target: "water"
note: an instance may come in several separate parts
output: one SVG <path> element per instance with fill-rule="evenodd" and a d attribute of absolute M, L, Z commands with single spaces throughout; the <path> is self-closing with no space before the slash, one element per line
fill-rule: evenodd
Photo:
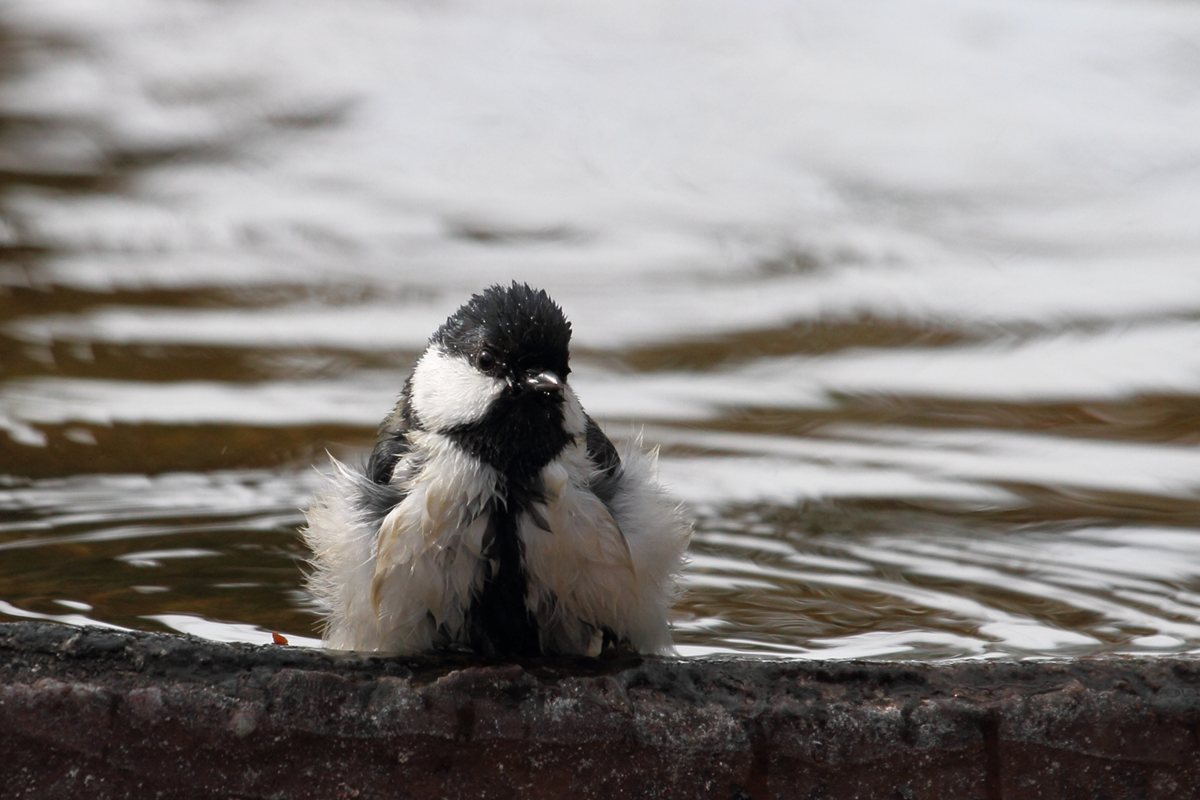
<path fill-rule="evenodd" d="M 362 454 L 430 331 L 473 290 L 515 277 L 548 288 L 574 320 L 576 391 L 617 440 L 643 431 L 663 451 L 662 476 L 698 520 L 676 624 L 682 652 L 904 659 L 1200 652 L 1200 97 L 1200 6 L 1163 2 L 925 0 L 902 8 L 885 2 L 611 3 L 584 10 L 545 3 L 236 3 L 127 0 L 114 4 L 62 1 L 5 5 L 0 25 L 0 619 L 43 618 L 264 642 L 273 630 L 312 644 L 314 619 L 299 588 L 304 554 L 295 532 L 327 449 L 347 459 Z"/>

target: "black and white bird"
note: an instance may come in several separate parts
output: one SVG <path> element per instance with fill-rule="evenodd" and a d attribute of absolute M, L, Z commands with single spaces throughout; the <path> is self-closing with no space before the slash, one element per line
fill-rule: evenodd
<path fill-rule="evenodd" d="M 309 588 L 326 613 L 324 641 L 331 648 L 412 653 L 447 648 L 469 648 L 486 655 L 598 654 L 608 645 L 653 654 L 672 649 L 667 616 L 691 531 L 679 507 L 657 483 L 655 454 L 643 454 L 637 441 L 621 455 L 583 408 L 568 381 L 570 322 L 545 292 L 515 283 L 477 293 L 436 331 L 408 379 L 361 472 L 336 462 L 330 485 L 309 508 L 304 536 L 313 553 Z"/>

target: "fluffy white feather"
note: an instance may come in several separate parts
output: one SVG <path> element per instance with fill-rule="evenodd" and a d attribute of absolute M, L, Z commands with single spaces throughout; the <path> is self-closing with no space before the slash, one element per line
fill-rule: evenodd
<path fill-rule="evenodd" d="M 501 488 L 501 476 L 436 432 L 415 431 L 411 436 L 412 452 L 396 466 L 396 477 L 407 496 L 376 526 L 369 525 L 350 499 L 358 495 L 358 482 L 367 480 L 336 461 L 330 484 L 307 512 L 308 524 L 302 533 L 314 554 L 309 588 L 327 613 L 325 644 L 336 649 L 379 650 L 415 652 L 432 648 L 436 627 L 444 622 L 452 633 L 461 630 L 464 611 L 481 578 L 483 535 L 488 520 L 483 507 Z"/>
<path fill-rule="evenodd" d="M 582 479 L 591 473 L 583 445 L 573 445 L 542 471 L 547 490 L 546 517 L 552 531 L 543 530 L 532 519 L 526 518 L 520 528 L 530 580 L 531 606 L 538 612 L 546 640 L 542 643 L 561 650 L 563 644 L 583 640 L 585 623 L 609 628 L 620 638 L 628 639 L 638 652 L 661 653 L 672 649 L 666 614 L 677 592 L 676 577 L 682 567 L 690 531 L 678 505 L 659 486 L 656 471 L 656 456 L 643 453 L 637 440 L 623 452 L 623 475 L 609 511 Z"/>
<path fill-rule="evenodd" d="M 412 453 L 395 469 L 409 493 L 374 529 L 352 505 L 358 481 L 367 480 L 336 462 L 329 485 L 310 508 L 304 535 L 314 555 L 309 588 L 328 613 L 325 643 L 331 648 L 415 653 L 432 648 L 437 625 L 444 625 L 454 639 L 465 636 L 463 615 L 484 574 L 483 537 L 488 518 L 481 511 L 490 498 L 502 492 L 502 477 L 437 433 L 415 432 Z M 547 502 L 537 510 L 551 530 L 547 531 L 528 513 L 519 523 L 529 584 L 527 603 L 538 619 L 543 648 L 550 652 L 595 654 L 600 647 L 599 628 L 606 627 L 644 653 L 670 652 L 671 642 L 667 616 L 691 531 L 679 507 L 658 485 L 655 455 L 642 453 L 640 440 L 630 443 L 622 454 L 622 476 L 609 510 L 587 486 L 593 475 L 583 444 L 573 444 L 542 470 Z M 405 471 L 411 463 L 422 465 L 409 476 Z"/>

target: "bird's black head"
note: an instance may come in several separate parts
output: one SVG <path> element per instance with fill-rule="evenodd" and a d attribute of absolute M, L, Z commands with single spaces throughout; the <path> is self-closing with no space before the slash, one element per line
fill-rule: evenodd
<path fill-rule="evenodd" d="M 452 315 L 431 338 L 431 344 L 440 345 L 449 352 L 469 359 L 482 372 L 511 379 L 518 388 L 526 378 L 542 372 L 551 372 L 561 380 L 567 379 L 571 327 L 562 310 L 544 291 L 514 282 L 507 287 L 495 285 L 475 295 Z"/>
<path fill-rule="evenodd" d="M 529 477 L 553 458 L 574 437 L 582 433 L 582 411 L 568 384 L 571 327 L 559 306 L 545 292 L 515 282 L 508 286 L 495 285 L 472 297 L 435 332 L 413 375 L 410 398 L 415 417 L 421 426 L 450 436 L 469 452 L 517 480 Z"/>

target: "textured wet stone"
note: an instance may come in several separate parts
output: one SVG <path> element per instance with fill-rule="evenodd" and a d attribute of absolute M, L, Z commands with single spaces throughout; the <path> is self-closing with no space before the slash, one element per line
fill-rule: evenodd
<path fill-rule="evenodd" d="M 226 645 L 179 636 L 16 622 L 0 627 L 0 796 L 23 798 L 183 797 L 742 798 L 1176 798 L 1200 796 L 1200 661 L 1159 658 L 1013 663 L 885 664 L 697 659 L 490 663 L 464 659 L 391 659 L 272 646 Z"/>

